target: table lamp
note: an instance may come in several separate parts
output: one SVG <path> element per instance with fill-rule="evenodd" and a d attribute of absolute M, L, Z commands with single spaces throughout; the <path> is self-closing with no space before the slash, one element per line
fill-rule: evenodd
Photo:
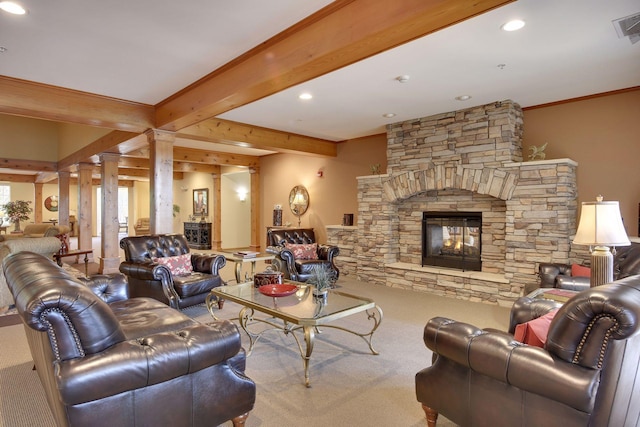
<path fill-rule="evenodd" d="M 613 246 L 615 251 L 615 246 L 627 246 L 631 244 L 624 228 L 619 208 L 619 203 L 615 201 L 603 201 L 602 196 L 598 196 L 595 202 L 583 202 L 579 225 L 573 243 L 579 245 L 589 245 L 591 254 L 591 270 L 590 283 L 591 287 L 613 282 L 613 255 L 608 246 Z"/>

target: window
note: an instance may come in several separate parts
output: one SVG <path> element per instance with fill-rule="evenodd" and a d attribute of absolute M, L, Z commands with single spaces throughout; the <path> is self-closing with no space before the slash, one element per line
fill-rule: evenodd
<path fill-rule="evenodd" d="M 11 188 L 9 184 L 0 184 L 0 206 L 10 202 L 11 198 L 10 195 L 10 190 Z M 4 216 L 4 212 L 2 212 L 3 214 Z"/>

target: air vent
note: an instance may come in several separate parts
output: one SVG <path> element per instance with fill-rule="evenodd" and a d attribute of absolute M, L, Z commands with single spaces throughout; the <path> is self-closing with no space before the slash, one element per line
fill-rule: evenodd
<path fill-rule="evenodd" d="M 618 37 L 621 38 L 628 37 L 633 45 L 640 40 L 640 13 L 635 14 L 627 16 L 613 21 L 613 24 L 618 34 Z"/>

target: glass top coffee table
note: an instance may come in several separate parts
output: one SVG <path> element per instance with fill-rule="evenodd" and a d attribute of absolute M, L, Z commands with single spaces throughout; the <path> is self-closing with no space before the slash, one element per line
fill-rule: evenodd
<path fill-rule="evenodd" d="M 255 288 L 253 282 L 214 288 L 207 298 L 207 307 L 212 316 L 216 318 L 215 311 L 218 298 L 231 301 L 243 306 L 238 317 L 241 328 L 245 331 L 251 342 L 246 354 L 250 355 L 255 344 L 265 332 L 275 330 L 290 334 L 294 337 L 303 361 L 305 385 L 310 388 L 309 364 L 318 327 L 338 329 L 360 337 L 367 343 L 373 355 L 379 354 L 372 346 L 372 337 L 383 319 L 383 313 L 373 300 L 330 289 L 325 298 L 313 295 L 313 286 L 289 281 L 285 283 L 296 285 L 295 292 L 289 296 L 273 297 L 264 295 Z M 362 333 L 331 323 L 343 318 L 362 312 L 366 313 L 368 319 L 374 323 L 370 331 Z M 268 325 L 269 328 L 256 332 L 249 331 L 249 327 L 257 322 Z M 301 341 L 294 331 L 302 330 L 305 344 L 304 349 Z M 265 317 L 254 317 L 256 311 L 268 315 Z"/>

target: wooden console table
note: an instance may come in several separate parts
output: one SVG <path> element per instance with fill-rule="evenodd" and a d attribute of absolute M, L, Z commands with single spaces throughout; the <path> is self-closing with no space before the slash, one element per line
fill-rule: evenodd
<path fill-rule="evenodd" d="M 85 271 L 85 276 L 89 277 L 88 276 L 88 254 L 92 254 L 93 250 L 90 249 L 86 250 L 73 250 L 62 253 L 56 253 L 52 256 L 56 261 L 58 265 L 62 267 L 62 258 L 73 256 L 77 257 L 76 258 L 76 263 L 77 263 L 80 255 L 84 255 Z"/>
<path fill-rule="evenodd" d="M 197 249 L 211 249 L 212 245 L 211 241 L 212 231 L 212 223 L 200 222 L 184 222 L 184 234 L 190 248 Z"/>

